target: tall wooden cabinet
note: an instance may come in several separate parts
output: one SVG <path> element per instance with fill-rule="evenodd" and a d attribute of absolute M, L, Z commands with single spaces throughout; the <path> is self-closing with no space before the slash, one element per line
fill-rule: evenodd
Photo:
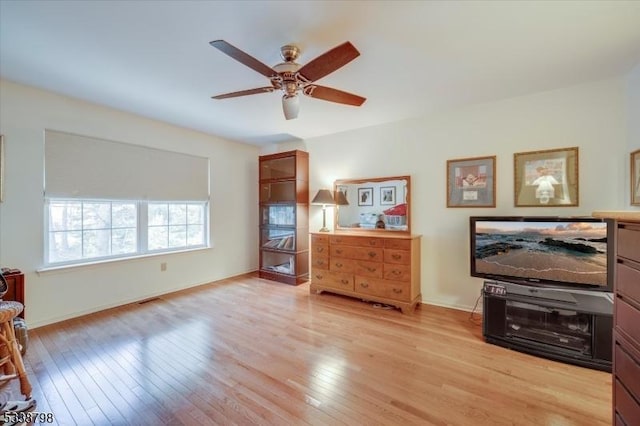
<path fill-rule="evenodd" d="M 619 221 L 617 225 L 617 254 L 614 311 L 614 353 L 613 376 L 613 421 L 615 425 L 640 425 L 640 217 L 637 221 Z"/>
<path fill-rule="evenodd" d="M 309 196 L 308 182 L 309 174 L 308 152 L 295 150 L 275 154 L 260 156 L 259 161 L 259 209 L 260 221 L 259 226 L 260 240 L 259 244 L 260 258 L 259 277 L 294 285 L 300 284 L 308 280 L 309 268 L 309 243 L 308 234 Z"/>
<path fill-rule="evenodd" d="M 400 308 L 403 313 L 411 312 L 421 300 L 420 281 L 420 235 L 385 233 L 311 233 L 311 268 L 310 289 L 312 293 L 330 292 L 386 304 Z"/>

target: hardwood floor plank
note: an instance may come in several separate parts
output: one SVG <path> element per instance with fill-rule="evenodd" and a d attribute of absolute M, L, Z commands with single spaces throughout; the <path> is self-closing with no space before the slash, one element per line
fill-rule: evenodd
<path fill-rule="evenodd" d="M 426 305 L 420 307 L 410 316 L 395 310 L 378 309 L 360 300 L 327 294 L 311 295 L 307 284 L 295 287 L 247 275 L 163 296 L 143 304 L 131 304 L 29 331 L 30 344 L 24 360 L 40 411 L 53 412 L 59 425 L 122 424 L 161 425 L 356 425 L 605 425 L 611 422 L 611 374 L 546 360 L 485 343 L 477 319 L 470 321 L 469 313 Z M 7 385 L 16 396 L 17 380 Z"/>

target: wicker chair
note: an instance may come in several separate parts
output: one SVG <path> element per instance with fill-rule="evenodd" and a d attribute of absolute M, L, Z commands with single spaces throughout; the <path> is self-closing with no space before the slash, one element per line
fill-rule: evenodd
<path fill-rule="evenodd" d="M 15 301 L 4 301 L 0 300 L 0 366 L 3 370 L 4 375 L 0 377 L 0 382 L 3 382 L 18 378 L 20 382 L 20 390 L 27 400 L 31 398 L 32 387 L 28 379 L 25 369 L 21 353 L 20 346 L 16 340 L 13 323 L 13 319 L 19 315 L 23 309 L 23 305 Z"/>

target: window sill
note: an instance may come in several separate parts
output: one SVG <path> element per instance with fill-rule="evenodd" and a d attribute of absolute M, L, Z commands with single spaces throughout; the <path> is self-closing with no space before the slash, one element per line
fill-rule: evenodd
<path fill-rule="evenodd" d="M 36 269 L 37 275 L 58 272 L 62 272 L 74 269 L 99 266 L 107 264 L 144 259 L 161 256 L 189 253 L 211 249 L 214 246 L 205 246 L 207 247 L 202 247 L 154 253 L 148 253 L 140 255 L 93 261 L 55 266 L 49 266 Z"/>

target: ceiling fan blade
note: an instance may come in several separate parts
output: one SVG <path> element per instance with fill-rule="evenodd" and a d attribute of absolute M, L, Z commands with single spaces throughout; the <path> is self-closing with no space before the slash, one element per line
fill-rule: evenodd
<path fill-rule="evenodd" d="M 269 78 L 278 76 L 278 73 L 270 67 L 256 59 L 239 49 L 223 40 L 216 40 L 209 43 L 211 45 L 236 60 L 248 67 Z"/>
<path fill-rule="evenodd" d="M 342 67 L 360 55 L 359 51 L 349 42 L 345 42 L 314 59 L 299 69 L 298 73 L 312 83 Z"/>
<path fill-rule="evenodd" d="M 249 95 L 257 94 L 262 93 L 272 92 L 276 89 L 270 86 L 264 87 L 246 90 L 235 92 L 228 93 L 215 96 L 212 96 L 212 99 L 222 99 L 231 98 Z"/>
<path fill-rule="evenodd" d="M 339 90 L 327 87 L 315 85 L 309 85 L 304 88 L 303 93 L 308 96 L 315 98 L 333 102 L 355 106 L 361 106 L 366 100 L 366 98 L 353 94 Z"/>

